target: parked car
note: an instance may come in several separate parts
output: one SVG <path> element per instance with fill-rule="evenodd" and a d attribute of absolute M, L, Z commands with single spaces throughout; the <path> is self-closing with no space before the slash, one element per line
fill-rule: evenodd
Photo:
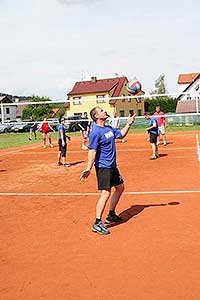
<path fill-rule="evenodd" d="M 80 123 L 81 123 L 81 116 L 66 116 L 68 117 L 64 117 L 65 121 L 65 125 L 66 131 L 72 132 L 79 131 L 80 129 L 79 125 L 77 124 Z"/>
<path fill-rule="evenodd" d="M 11 132 L 11 129 L 12 125 L 8 123 L 2 123 L 4 124 L 0 124 L 0 133 L 6 133 Z"/>
<path fill-rule="evenodd" d="M 22 122 L 24 123 L 17 123 L 11 127 L 11 131 L 14 132 L 29 132 L 30 130 L 31 125 L 30 123 L 26 123 Z"/>

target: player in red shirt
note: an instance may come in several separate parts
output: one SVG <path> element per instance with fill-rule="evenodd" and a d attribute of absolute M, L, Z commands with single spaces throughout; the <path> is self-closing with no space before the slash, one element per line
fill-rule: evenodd
<path fill-rule="evenodd" d="M 160 110 L 160 106 L 158 106 L 160 105 L 156 106 L 156 113 L 155 111 L 154 116 L 156 116 L 158 123 L 159 135 L 157 145 L 160 144 L 160 134 L 162 135 L 163 141 L 164 146 L 168 145 L 167 144 L 166 136 L 165 131 L 165 129 L 167 126 L 166 120 L 164 116 L 163 116 L 164 114 L 165 113 Z"/>
<path fill-rule="evenodd" d="M 47 147 L 46 143 L 46 139 L 48 138 L 49 144 L 50 147 L 54 147 L 53 146 L 51 139 L 50 131 L 51 129 L 54 133 L 55 131 L 51 126 L 46 119 L 45 117 L 44 119 L 38 130 L 40 130 L 41 128 L 43 139 L 43 147 L 45 148 Z"/>

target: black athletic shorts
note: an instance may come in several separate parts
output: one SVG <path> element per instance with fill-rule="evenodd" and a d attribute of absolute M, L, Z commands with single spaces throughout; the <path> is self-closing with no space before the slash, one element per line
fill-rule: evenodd
<path fill-rule="evenodd" d="M 156 134 L 150 133 L 150 143 L 155 144 L 157 143 L 157 139 L 158 135 Z"/>
<path fill-rule="evenodd" d="M 62 144 L 62 140 L 60 138 L 58 141 L 59 149 L 60 152 L 61 150 L 61 155 L 62 157 L 66 157 L 67 144 L 65 140 L 65 145 L 63 148 Z"/>
<path fill-rule="evenodd" d="M 123 183 L 123 180 L 120 174 L 118 169 L 116 167 L 112 168 L 100 168 L 96 167 L 96 171 L 98 187 L 98 190 L 110 189 L 111 187 L 119 185 Z"/>

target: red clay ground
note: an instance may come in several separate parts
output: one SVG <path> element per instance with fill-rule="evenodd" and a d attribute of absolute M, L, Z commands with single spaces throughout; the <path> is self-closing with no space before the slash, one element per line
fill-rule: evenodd
<path fill-rule="evenodd" d="M 114 300 L 151 300 L 200 300 L 200 262 L 199 258 L 200 242 L 200 220 L 199 216 L 200 204 L 200 193 L 199 184 L 200 166 L 197 159 L 195 133 L 168 133 L 169 145 L 160 147 L 161 157 L 155 161 L 149 161 L 150 147 L 145 140 L 145 135 L 135 134 L 129 135 L 125 144 L 117 142 L 117 153 L 119 169 L 125 181 L 126 189 L 117 210 L 123 217 L 126 222 L 110 228 L 111 234 L 107 236 L 100 236 L 91 232 L 90 228 L 94 218 L 95 205 L 98 198 L 94 171 L 86 182 L 79 182 L 79 175 L 86 165 L 87 153 L 80 149 L 80 137 L 74 137 L 68 147 L 68 161 L 73 165 L 67 169 L 56 166 L 57 147 L 50 149 L 41 149 L 41 144 L 0 151 L 0 258 L 1 273 L 0 280 L 0 299 L 7 300 L 44 300 Z M 61 193 L 59 197 L 56 193 Z"/>

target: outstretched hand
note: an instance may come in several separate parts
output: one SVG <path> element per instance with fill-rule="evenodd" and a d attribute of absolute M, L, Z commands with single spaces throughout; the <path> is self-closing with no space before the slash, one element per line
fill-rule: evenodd
<path fill-rule="evenodd" d="M 89 177 L 89 176 L 91 172 L 89 169 L 86 169 L 81 173 L 80 178 L 81 181 Z"/>
<path fill-rule="evenodd" d="M 131 126 L 135 121 L 136 114 L 135 116 L 135 114 L 131 116 L 130 115 L 128 119 L 127 124 Z"/>

